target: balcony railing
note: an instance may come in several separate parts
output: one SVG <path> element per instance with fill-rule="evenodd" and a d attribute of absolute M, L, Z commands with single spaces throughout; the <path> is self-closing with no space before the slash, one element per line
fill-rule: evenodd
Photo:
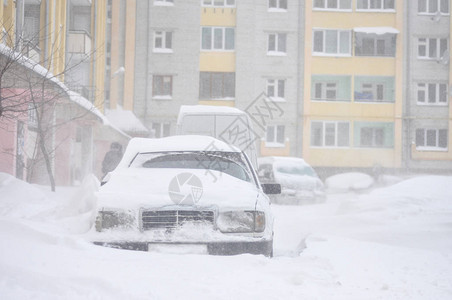
<path fill-rule="evenodd" d="M 67 42 L 68 51 L 69 53 L 90 55 L 91 51 L 91 38 L 89 34 L 84 31 L 69 31 Z"/>

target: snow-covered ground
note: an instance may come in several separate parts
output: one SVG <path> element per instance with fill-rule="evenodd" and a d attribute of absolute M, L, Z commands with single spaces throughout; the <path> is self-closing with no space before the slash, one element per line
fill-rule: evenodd
<path fill-rule="evenodd" d="M 56 194 L 49 193 L 42 187 L 32 186 L 0 172 L 0 299 L 320 299 L 452 299 L 452 177 L 440 176 L 419 176 L 367 192 L 330 194 L 325 203 L 299 206 L 273 206 L 275 217 L 275 257 L 271 259 L 262 256 L 244 255 L 227 257 L 185 254 L 181 255 L 118 250 L 95 246 L 87 242 L 84 234 L 89 228 L 95 206 L 89 195 L 96 185 L 95 179 L 86 181 L 83 189 L 60 188 Z"/>

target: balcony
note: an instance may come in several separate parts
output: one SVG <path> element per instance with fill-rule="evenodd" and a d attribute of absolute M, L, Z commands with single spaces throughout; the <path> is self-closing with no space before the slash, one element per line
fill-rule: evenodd
<path fill-rule="evenodd" d="M 69 31 L 67 42 L 67 48 L 69 53 L 73 54 L 77 54 L 90 55 L 92 50 L 91 42 L 91 38 L 89 34 L 84 31 Z"/>

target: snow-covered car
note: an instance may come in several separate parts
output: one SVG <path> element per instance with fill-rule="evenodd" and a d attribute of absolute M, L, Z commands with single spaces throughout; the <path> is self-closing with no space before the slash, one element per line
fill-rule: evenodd
<path fill-rule="evenodd" d="M 271 196 L 272 202 L 283 204 L 299 204 L 317 202 L 322 202 L 325 198 L 325 188 L 323 183 L 313 168 L 301 158 L 291 157 L 260 157 L 258 160 L 258 173 L 260 181 L 264 183 L 278 183 L 281 187 L 281 193 L 277 195 Z"/>
<path fill-rule="evenodd" d="M 98 201 L 98 212 L 93 240 L 95 244 L 119 248 L 149 251 L 201 253 L 231 255 L 244 253 L 272 255 L 273 247 L 273 218 L 270 208 L 270 201 L 266 193 L 280 193 L 280 186 L 276 184 L 260 184 L 258 177 L 245 154 L 237 148 L 212 137 L 187 135 L 155 139 L 134 138 L 130 142 L 118 167 L 108 175 L 108 180 L 101 187 L 97 195 Z"/>

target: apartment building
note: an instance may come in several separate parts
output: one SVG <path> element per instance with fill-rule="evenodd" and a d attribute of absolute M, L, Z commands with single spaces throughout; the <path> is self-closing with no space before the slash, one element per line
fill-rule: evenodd
<path fill-rule="evenodd" d="M 269 118 L 256 120 L 255 128 L 262 154 L 289 155 L 297 155 L 297 139 L 300 129 L 296 120 L 302 114 L 298 95 L 301 84 L 302 66 L 300 57 L 301 37 L 300 33 L 302 6 L 303 1 L 274 0 L 270 1 L 201 0 L 174 1 L 170 0 L 136 1 L 136 16 L 134 52 L 127 52 L 135 54 L 134 75 L 134 89 L 124 93 L 129 97 L 133 94 L 133 110 L 155 137 L 159 137 L 174 134 L 178 111 L 181 105 L 194 105 L 198 104 L 230 106 L 245 110 L 251 110 L 260 106 L 273 106 L 275 113 Z M 126 66 L 125 73 L 130 72 Z M 127 3 L 126 11 L 131 4 Z"/>
<path fill-rule="evenodd" d="M 331 1 L 316 0 L 306 1 L 305 28 L 306 44 L 304 76 L 303 143 L 303 157 L 314 166 L 329 169 L 351 168 L 368 169 L 383 167 L 388 168 L 400 168 L 402 164 L 402 124 L 403 94 L 404 1 L 354 0 L 345 0 Z"/>
<path fill-rule="evenodd" d="M 451 73 L 450 60 L 450 34 L 451 30 L 450 7 L 452 3 L 448 0 L 444 1 L 436 0 L 420 0 L 418 1 L 405 1 L 406 18 L 405 23 L 406 49 L 406 99 L 404 109 L 404 159 L 406 168 L 422 170 L 452 170 L 452 150 L 450 146 L 452 135 L 450 128 L 452 124 L 452 110 L 450 104 Z"/>
<path fill-rule="evenodd" d="M 112 141 L 117 141 L 125 145 L 130 137 L 122 132 L 110 126 L 108 121 L 103 114 L 105 69 L 106 60 L 104 54 L 106 18 L 106 0 L 91 1 L 87 0 L 15 0 L 4 0 L 0 6 L 0 20 L 2 37 L 0 58 L 3 63 L 13 58 L 13 64 L 2 64 L 2 97 L 2 104 L 8 104 L 8 99 L 15 99 L 17 110 L 9 112 L 9 116 L 2 115 L 0 119 L 0 171 L 9 173 L 27 181 L 47 184 L 53 181 L 59 185 L 79 184 L 87 174 L 96 174 L 99 178 L 102 176 L 100 164 Z M 42 151 L 41 144 L 46 145 L 47 152 Z M 53 172 L 54 180 L 46 175 Z M 46 159 L 44 153 L 48 154 Z"/>

